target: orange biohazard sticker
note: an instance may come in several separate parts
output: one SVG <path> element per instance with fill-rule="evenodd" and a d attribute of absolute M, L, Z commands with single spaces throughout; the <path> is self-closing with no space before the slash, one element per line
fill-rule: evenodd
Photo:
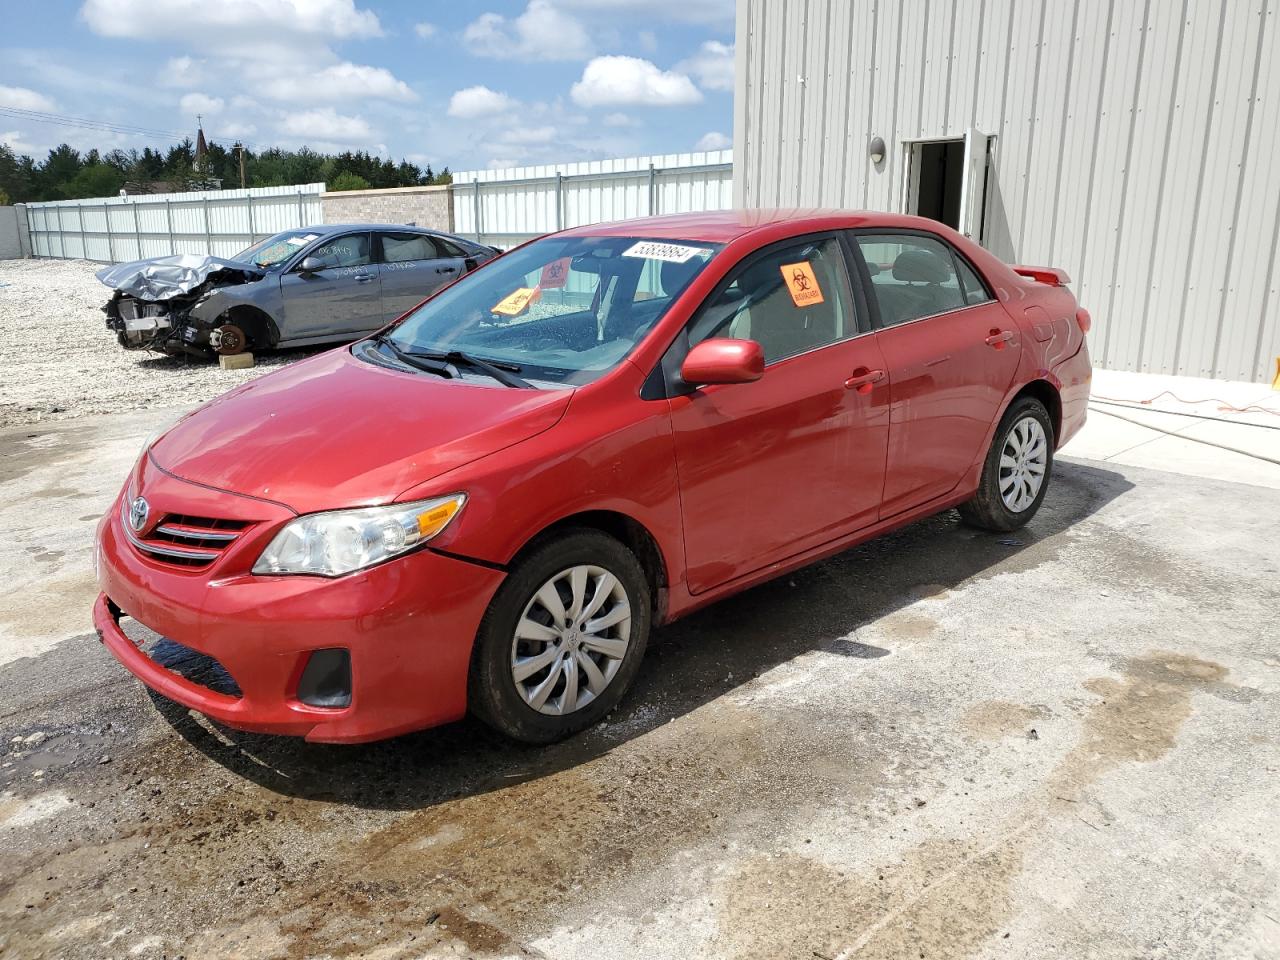
<path fill-rule="evenodd" d="M 571 267 L 571 258 L 563 257 L 547 264 L 543 267 L 539 285 L 540 289 L 561 289 L 565 287 L 567 280 L 567 275 Z"/>
<path fill-rule="evenodd" d="M 825 302 L 824 297 L 814 271 L 809 261 L 782 265 L 780 269 L 794 303 L 798 307 L 806 307 Z"/>
<path fill-rule="evenodd" d="M 540 287 L 532 288 L 519 288 L 491 308 L 492 313 L 513 317 L 520 315 L 532 304 L 538 301 L 540 297 Z"/>

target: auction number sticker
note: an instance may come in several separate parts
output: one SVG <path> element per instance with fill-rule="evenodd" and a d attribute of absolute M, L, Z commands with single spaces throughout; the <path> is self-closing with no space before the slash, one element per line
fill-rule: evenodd
<path fill-rule="evenodd" d="M 696 255 L 708 253 L 706 248 L 693 247 L 681 245 L 651 241 L 640 241 L 624 251 L 623 256 L 658 260 L 668 262 L 685 263 Z"/>
<path fill-rule="evenodd" d="M 810 261 L 781 265 L 780 270 L 796 307 L 804 307 L 824 303 L 824 297 Z"/>
<path fill-rule="evenodd" d="M 540 298 L 540 288 L 519 288 L 491 308 L 492 313 L 513 317 L 521 314 Z"/>

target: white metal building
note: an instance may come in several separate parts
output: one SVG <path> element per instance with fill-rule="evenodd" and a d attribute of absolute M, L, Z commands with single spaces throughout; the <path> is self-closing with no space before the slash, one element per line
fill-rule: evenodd
<path fill-rule="evenodd" d="M 1095 322 L 1091 343 L 1095 363 L 1110 368 L 1244 380 L 1271 380 L 1280 351 L 1280 33 L 1279 0 L 738 0 L 734 203 L 746 206 L 830 206 L 916 212 L 955 225 L 1007 261 L 1063 267 Z M 871 157 L 877 138 L 885 144 L 882 160 Z"/>

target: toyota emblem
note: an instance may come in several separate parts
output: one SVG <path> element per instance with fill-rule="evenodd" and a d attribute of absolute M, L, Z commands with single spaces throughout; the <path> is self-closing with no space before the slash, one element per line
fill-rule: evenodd
<path fill-rule="evenodd" d="M 132 503 L 129 510 L 129 520 L 131 525 L 135 531 L 141 532 L 145 526 L 149 515 L 149 505 L 145 498 L 138 496 Z"/>

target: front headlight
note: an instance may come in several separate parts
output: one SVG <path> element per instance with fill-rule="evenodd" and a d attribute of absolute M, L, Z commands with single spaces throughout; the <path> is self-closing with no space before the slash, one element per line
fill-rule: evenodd
<path fill-rule="evenodd" d="M 458 514 L 466 503 L 466 494 L 459 494 L 408 503 L 306 515 L 289 522 L 272 540 L 253 567 L 254 574 L 307 574 L 336 577 L 373 565 L 403 553 L 439 534 Z"/>

